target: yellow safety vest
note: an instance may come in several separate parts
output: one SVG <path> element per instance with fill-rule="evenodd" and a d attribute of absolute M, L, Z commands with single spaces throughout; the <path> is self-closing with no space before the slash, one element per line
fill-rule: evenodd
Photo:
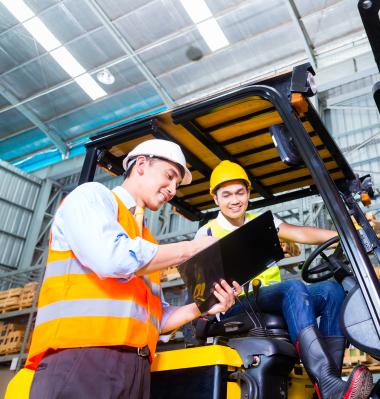
<path fill-rule="evenodd" d="M 262 285 L 265 286 L 271 285 L 276 283 L 281 282 L 281 278 L 280 271 L 279 267 L 276 265 L 269 268 L 254 278 L 261 280 Z M 204 227 L 207 231 L 211 233 L 211 235 L 217 238 L 221 238 L 225 236 L 232 231 L 225 229 L 218 223 L 217 219 L 213 219 L 207 223 Z M 256 214 L 246 213 L 245 217 L 249 220 L 255 219 L 258 215 Z"/>

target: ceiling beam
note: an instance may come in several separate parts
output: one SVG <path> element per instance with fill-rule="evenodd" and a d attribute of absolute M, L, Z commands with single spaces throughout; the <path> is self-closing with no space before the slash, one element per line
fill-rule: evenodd
<path fill-rule="evenodd" d="M 115 119 L 109 122 L 100 125 L 94 128 L 85 131 L 85 132 L 72 136 L 68 140 L 68 144 L 72 140 L 77 139 L 88 134 L 94 134 L 107 128 L 111 127 L 115 124 L 118 124 L 140 116 L 142 115 L 157 113 L 163 110 L 164 105 L 161 101 L 159 105 L 153 106 L 146 108 L 142 111 L 137 111 L 127 115 L 121 118 Z M 66 111 L 60 114 L 57 114 L 53 117 L 45 121 L 45 124 L 52 123 L 56 121 L 60 118 L 67 116 L 75 112 L 80 111 L 92 104 L 99 102 L 103 100 L 103 98 L 101 98 L 88 103 L 77 107 L 73 110 Z M 111 94 L 108 94 L 107 99 L 109 99 L 121 94 L 128 92 L 126 91 L 137 89 L 141 85 L 147 82 L 144 81 L 127 88 L 116 91 Z M 11 133 L 4 137 L 0 137 L 0 143 L 9 139 L 15 137 L 24 133 L 30 131 L 30 127 L 25 129 L 22 129 L 15 132 Z M 9 162 L 13 162 L 17 158 L 13 158 L 9 160 Z M 2 111 L 0 108 L 0 115 Z"/>
<path fill-rule="evenodd" d="M 295 24 L 297 29 L 301 35 L 302 39 L 304 43 L 305 50 L 307 54 L 311 64 L 316 71 L 317 67 L 317 63 L 315 54 L 312 42 L 308 33 L 303 23 L 300 15 L 294 0 L 287 0 L 286 3 L 290 14 Z"/>
<path fill-rule="evenodd" d="M 86 2 L 95 15 L 98 17 L 104 26 L 115 40 L 121 47 L 125 52 L 126 54 L 131 56 L 131 59 L 135 64 L 143 75 L 147 80 L 154 88 L 163 100 L 168 107 L 172 107 L 176 104 L 169 94 L 159 81 L 142 61 L 130 44 L 112 22 L 97 2 L 96 0 L 86 0 Z"/>
<path fill-rule="evenodd" d="M 0 85 L 0 94 L 8 101 L 13 105 L 17 105 L 17 110 L 21 113 L 30 121 L 44 133 L 50 139 L 63 155 L 65 155 L 69 152 L 69 148 L 63 140 L 50 128 L 42 121 L 31 111 L 24 105 L 19 105 L 19 99 L 8 90 L 4 86 Z"/>
<path fill-rule="evenodd" d="M 33 175 L 41 179 L 47 179 L 56 180 L 72 175 L 80 173 L 83 165 L 85 155 L 83 154 L 73 158 L 67 159 L 62 161 L 58 163 L 52 164 L 43 168 L 42 168 L 30 173 Z"/>

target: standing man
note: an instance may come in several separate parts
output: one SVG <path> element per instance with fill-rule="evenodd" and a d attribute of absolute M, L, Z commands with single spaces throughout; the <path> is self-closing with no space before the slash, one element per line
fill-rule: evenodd
<path fill-rule="evenodd" d="M 56 213 L 52 226 L 47 267 L 40 292 L 36 322 L 26 367 L 36 370 L 32 384 L 30 399 L 84 399 L 149 398 L 150 376 L 149 365 L 153 358 L 159 333 L 170 331 L 198 317 L 200 313 L 195 303 L 180 307 L 170 306 L 162 301 L 159 270 L 181 263 L 214 242 L 215 238 L 207 238 L 164 245 L 158 245 L 143 222 L 143 209 L 147 208 L 154 211 L 173 198 L 179 185 L 191 183 L 191 174 L 186 165 L 185 157 L 177 144 L 168 141 L 155 139 L 143 142 L 134 148 L 124 160 L 125 178 L 123 184 L 111 191 L 101 184 L 92 182 L 81 185 L 68 195 Z M 216 288 L 215 295 L 219 301 L 208 313 L 212 314 L 226 310 L 234 304 L 234 294 L 242 289 L 234 282 L 234 290 L 223 280 Z"/>
<path fill-rule="evenodd" d="M 260 290 L 258 305 L 262 311 L 282 315 L 287 323 L 291 340 L 295 344 L 307 372 L 316 385 L 317 393 L 324 399 L 364 399 L 368 397 L 372 386 L 372 376 L 366 368 L 360 365 L 355 368 L 347 382 L 343 381 L 340 377 L 345 345 L 345 338 L 340 330 L 339 321 L 340 308 L 345 295 L 342 287 L 333 280 L 307 286 L 300 280 L 281 281 L 279 266 L 273 266 L 257 277 L 262 281 L 263 286 Z M 245 171 L 240 165 L 229 161 L 223 161 L 213 170 L 210 181 L 210 193 L 220 210 L 216 219 L 210 221 L 197 232 L 196 237 L 209 236 L 221 238 L 257 216 L 246 212 L 249 200 L 251 184 Z M 335 236 L 337 232 L 311 227 L 301 227 L 285 223 L 274 217 L 274 222 L 280 238 L 289 241 L 311 244 L 320 244 Z M 242 311 L 238 303 L 224 317 L 230 316 Z M 316 320 L 320 315 L 319 328 Z M 247 300 L 253 300 L 253 296 L 249 296 Z"/>

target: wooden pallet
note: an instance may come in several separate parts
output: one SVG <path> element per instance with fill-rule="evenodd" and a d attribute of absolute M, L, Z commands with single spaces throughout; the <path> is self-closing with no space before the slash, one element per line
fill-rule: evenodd
<path fill-rule="evenodd" d="M 170 267 L 162 271 L 161 274 L 160 278 L 161 282 L 166 281 L 170 281 L 175 280 L 180 278 L 180 274 L 177 267 L 175 265 L 174 267 Z"/>
<path fill-rule="evenodd" d="M 34 282 L 32 282 L 25 285 L 20 295 L 19 302 L 19 309 L 22 309 L 30 307 L 33 305 L 34 298 L 36 294 L 38 283 Z"/>
<path fill-rule="evenodd" d="M 371 356 L 364 352 L 359 350 L 359 349 L 351 347 L 351 348 L 346 349 L 343 361 L 343 364 L 347 366 L 351 366 L 356 364 L 359 363 L 364 364 L 368 364 L 377 363 L 377 361 L 371 357 Z"/>
<path fill-rule="evenodd" d="M 0 338 L 0 355 L 6 355 L 20 352 L 25 332 L 24 330 L 17 330 L 15 331 L 10 331 L 6 337 Z"/>
<path fill-rule="evenodd" d="M 19 299 L 22 292 L 23 288 L 13 288 L 8 290 L 2 291 L 0 291 L 0 312 L 3 313 L 15 310 L 18 310 L 19 306 Z"/>
<path fill-rule="evenodd" d="M 378 363 L 374 363 L 367 365 L 368 369 L 373 373 L 379 373 L 380 371 L 380 363 L 376 362 Z M 342 370 L 342 375 L 347 375 L 351 374 L 352 371 L 354 367 L 350 367 L 344 366 Z"/>
<path fill-rule="evenodd" d="M 0 291 L 0 300 L 10 298 L 8 297 L 13 297 L 20 296 L 21 293 L 23 289 L 24 288 L 20 287 L 18 288 L 14 288 L 3 291 Z"/>
<path fill-rule="evenodd" d="M 27 284 L 23 287 L 18 288 L 14 288 L 4 291 L 0 291 L 0 313 L 4 313 L 23 309 L 28 308 L 32 306 L 37 291 L 38 283 L 36 282 L 32 282 Z"/>

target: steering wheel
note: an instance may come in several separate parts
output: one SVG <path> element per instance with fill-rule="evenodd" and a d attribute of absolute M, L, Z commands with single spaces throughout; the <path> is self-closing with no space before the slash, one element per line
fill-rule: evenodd
<path fill-rule="evenodd" d="M 333 254 L 328 257 L 323 251 L 329 247 L 333 244 L 339 241 L 339 236 L 335 236 L 317 247 L 309 256 L 305 261 L 302 266 L 302 272 L 301 272 L 303 280 L 308 283 L 314 283 L 324 281 L 334 276 L 336 270 L 341 267 L 345 267 L 344 263 L 341 259 L 343 254 L 342 248 L 339 243 Z M 311 266 L 312 262 L 316 259 L 317 256 L 321 256 L 325 261 L 321 263 L 312 267 Z"/>

